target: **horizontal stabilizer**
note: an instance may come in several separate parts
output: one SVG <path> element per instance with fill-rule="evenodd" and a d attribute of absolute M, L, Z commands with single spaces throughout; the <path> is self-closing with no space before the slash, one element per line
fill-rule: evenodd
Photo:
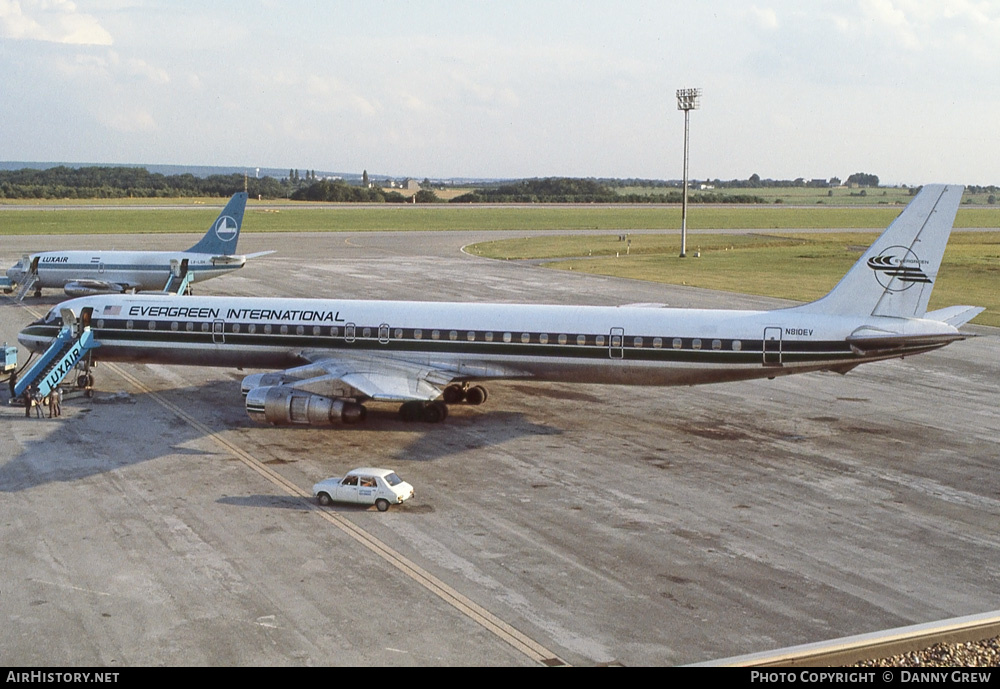
<path fill-rule="evenodd" d="M 929 312 L 925 316 L 926 319 L 933 320 L 945 323 L 957 328 L 964 325 L 984 311 L 984 307 L 957 305 Z"/>
<path fill-rule="evenodd" d="M 213 265 L 244 265 L 248 259 L 255 258 L 274 253 L 274 249 L 245 255 L 220 255 L 212 256 L 210 260 Z"/>
<path fill-rule="evenodd" d="M 242 265 L 246 262 L 246 257 L 242 255 L 215 255 L 217 256 L 212 256 L 210 260 L 213 265 Z"/>
<path fill-rule="evenodd" d="M 967 339 L 968 335 L 960 333 L 942 333 L 940 334 L 912 335 L 878 334 L 872 335 L 852 335 L 847 338 L 847 342 L 856 353 L 863 356 L 900 355 L 908 351 L 915 353 L 937 348 L 953 342 Z"/>

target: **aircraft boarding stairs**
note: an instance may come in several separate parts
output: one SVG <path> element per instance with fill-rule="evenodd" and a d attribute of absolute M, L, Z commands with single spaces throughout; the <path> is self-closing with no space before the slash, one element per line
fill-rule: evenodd
<path fill-rule="evenodd" d="M 14 397 L 20 397 L 33 385 L 37 384 L 39 394 L 44 398 L 71 373 L 82 358 L 91 350 L 100 345 L 94 338 L 93 333 L 89 326 L 89 313 L 85 319 L 83 327 L 78 329 L 75 317 L 69 309 L 63 309 L 63 321 L 65 325 L 46 351 L 26 372 L 18 381 L 14 390 Z"/>
<path fill-rule="evenodd" d="M 164 293 L 185 294 L 188 289 L 194 274 L 188 270 L 188 259 L 186 258 L 179 262 L 175 259 L 171 259 L 171 269 L 170 276 L 163 290 Z"/>
<path fill-rule="evenodd" d="M 23 301 L 24 297 L 36 286 L 40 279 L 38 272 L 38 266 L 39 256 L 33 258 L 29 255 L 24 255 L 20 261 L 15 265 L 14 269 L 17 269 L 21 276 L 17 285 L 17 290 L 14 296 L 15 301 Z M 35 291 L 40 292 L 40 287 Z"/>
<path fill-rule="evenodd" d="M 40 279 L 37 273 L 33 272 L 26 276 L 23 282 L 18 286 L 17 291 L 14 297 L 15 301 L 22 301 L 24 298 Z"/>

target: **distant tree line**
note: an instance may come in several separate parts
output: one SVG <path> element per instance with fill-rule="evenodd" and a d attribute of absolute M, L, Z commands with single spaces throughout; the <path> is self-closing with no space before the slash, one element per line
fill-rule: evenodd
<path fill-rule="evenodd" d="M 345 202 L 404 203 L 407 199 L 397 191 L 385 191 L 379 187 L 359 186 L 350 185 L 342 180 L 324 180 L 316 182 L 295 191 L 290 196 L 292 200 L 331 202 Z"/>
<path fill-rule="evenodd" d="M 208 197 L 227 197 L 246 188 L 251 195 L 266 198 L 280 198 L 288 196 L 305 182 L 288 180 L 278 180 L 272 177 L 250 178 L 237 174 L 200 177 L 191 174 L 169 175 L 148 172 L 145 168 L 127 167 L 87 167 L 75 168 L 61 166 L 42 170 L 25 168 L 20 170 L 0 171 L 0 198 L 13 199 L 56 199 Z"/>
<path fill-rule="evenodd" d="M 525 180 L 480 188 L 452 199 L 450 203 L 681 203 L 683 193 L 677 190 L 661 193 L 640 194 L 634 193 L 619 193 L 605 182 L 592 179 L 564 178 L 542 178 Z M 691 193 L 688 200 L 695 203 L 766 203 L 764 199 L 752 195 L 728 194 Z"/>
<path fill-rule="evenodd" d="M 368 182 L 367 172 L 363 173 L 361 187 L 338 179 L 319 179 L 314 171 L 289 170 L 288 178 L 278 179 L 268 176 L 258 178 L 235 174 L 201 177 L 191 174 L 165 175 L 137 167 L 62 167 L 0 171 L 0 199 L 55 199 L 209 197 L 227 197 L 245 188 L 252 196 L 266 199 L 287 198 L 304 201 L 390 203 L 440 203 L 427 178 L 412 198 Z M 484 184 L 472 191 L 452 199 L 453 203 L 679 203 L 682 199 L 681 182 L 673 180 L 573 178 L 551 177 Z M 779 180 L 765 179 L 755 174 L 744 180 L 705 180 L 702 184 L 692 182 L 688 200 L 694 203 L 768 203 L 767 199 L 748 193 L 714 193 L 713 189 L 757 189 L 787 187 L 831 188 L 843 185 L 839 178 Z M 843 184 L 864 188 L 879 187 L 878 175 L 854 172 Z M 996 203 L 997 186 L 968 186 L 969 194 L 990 194 L 988 203 Z M 628 188 L 663 189 L 652 193 L 629 193 Z"/>

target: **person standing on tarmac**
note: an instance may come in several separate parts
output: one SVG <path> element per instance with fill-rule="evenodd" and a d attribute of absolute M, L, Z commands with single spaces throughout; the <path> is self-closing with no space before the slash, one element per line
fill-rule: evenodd
<path fill-rule="evenodd" d="M 52 418 L 60 416 L 61 412 L 60 405 L 60 399 L 61 395 L 59 387 L 57 387 L 51 391 L 48 397 L 48 402 L 49 412 L 48 417 Z"/>
<path fill-rule="evenodd" d="M 32 402 L 35 406 L 36 414 L 36 418 L 43 418 L 42 407 L 43 400 L 37 384 L 36 384 L 31 387 L 32 393 L 31 391 Z"/>

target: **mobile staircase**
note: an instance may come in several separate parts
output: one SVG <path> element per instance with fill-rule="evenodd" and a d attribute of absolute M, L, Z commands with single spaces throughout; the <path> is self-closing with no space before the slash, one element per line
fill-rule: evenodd
<path fill-rule="evenodd" d="M 32 272 L 26 276 L 23 282 L 18 287 L 14 297 L 15 301 L 22 301 L 28 293 L 40 279 L 36 272 Z"/>
<path fill-rule="evenodd" d="M 24 280 L 17 285 L 17 291 L 13 298 L 17 301 L 22 301 L 25 297 L 36 285 L 40 279 L 38 272 L 38 263 L 40 257 L 36 256 L 32 259 L 29 255 L 25 255 L 15 267 L 23 269 L 22 278 Z M 36 290 L 36 296 L 40 296 L 40 286 Z"/>
<path fill-rule="evenodd" d="M 180 261 L 171 258 L 171 272 L 163 291 L 165 293 L 186 294 L 195 273 L 189 271 L 187 258 Z"/>
<path fill-rule="evenodd" d="M 101 345 L 95 339 L 89 324 L 79 328 L 75 318 L 69 309 L 63 309 L 63 327 L 44 354 L 32 365 L 18 381 L 14 390 L 14 397 L 20 397 L 33 386 L 37 385 L 39 396 L 45 397 L 68 376 L 89 351 Z M 78 383 L 78 387 L 88 387 L 89 374 L 84 374 L 87 378 L 82 386 Z M 89 317 L 84 322 L 89 323 Z"/>

